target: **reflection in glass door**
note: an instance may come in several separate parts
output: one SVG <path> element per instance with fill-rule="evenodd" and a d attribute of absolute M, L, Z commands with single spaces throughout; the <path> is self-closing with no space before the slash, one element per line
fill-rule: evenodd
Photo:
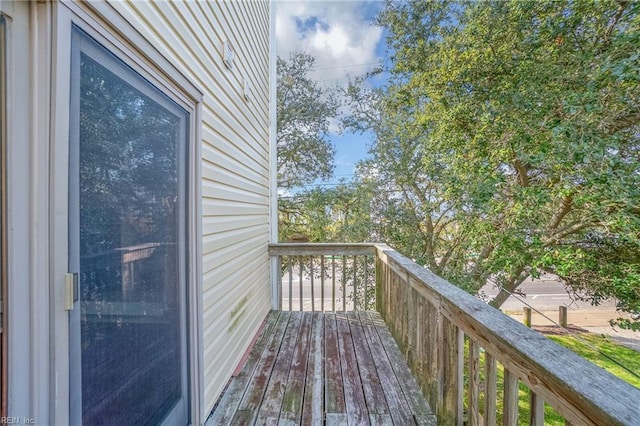
<path fill-rule="evenodd" d="M 87 424 L 188 424 L 187 395 L 185 253 L 185 156 L 188 114 L 103 47 L 76 29 L 73 35 L 70 164 L 70 269 L 79 276 L 79 300 L 71 314 L 71 420 Z"/>

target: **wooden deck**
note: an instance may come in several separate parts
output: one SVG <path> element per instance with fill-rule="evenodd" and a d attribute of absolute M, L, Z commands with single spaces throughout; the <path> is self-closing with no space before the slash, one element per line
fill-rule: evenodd
<path fill-rule="evenodd" d="M 265 326 L 240 373 L 232 379 L 205 425 L 249 425 L 253 424 L 304 425 L 379 425 L 436 425 L 436 419 L 420 391 L 397 346 L 380 315 L 374 312 L 327 313 L 311 312 L 289 312 L 273 311 L 268 315 Z"/>

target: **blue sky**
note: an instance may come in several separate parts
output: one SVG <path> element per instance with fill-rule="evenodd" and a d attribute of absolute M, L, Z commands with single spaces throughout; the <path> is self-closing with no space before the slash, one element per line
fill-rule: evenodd
<path fill-rule="evenodd" d="M 384 57 L 386 47 L 382 29 L 373 25 L 372 21 L 383 5 L 382 1 L 324 1 L 320 0 L 290 1 L 276 2 L 276 35 L 278 56 L 288 58 L 290 52 L 306 51 L 315 57 L 315 72 L 312 76 L 322 86 L 334 87 L 347 84 L 349 79 L 363 74 L 374 69 Z M 332 135 L 331 139 L 337 151 L 335 159 L 335 178 L 328 183 L 334 183 L 341 178 L 350 179 L 353 174 L 356 162 L 366 156 L 371 137 L 366 135 L 344 133 Z"/>

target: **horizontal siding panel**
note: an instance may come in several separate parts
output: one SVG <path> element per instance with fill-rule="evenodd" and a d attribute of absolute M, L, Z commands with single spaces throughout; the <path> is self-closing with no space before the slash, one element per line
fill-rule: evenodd
<path fill-rule="evenodd" d="M 261 247 L 255 244 L 262 241 L 268 241 L 268 234 L 254 237 L 250 242 L 257 246 L 253 247 L 248 244 L 237 244 L 226 247 L 222 250 L 206 254 L 203 259 L 203 270 L 206 279 L 209 271 L 215 271 L 214 278 L 222 282 L 237 270 L 242 271 L 248 268 L 252 260 L 248 258 L 248 254 L 256 255 L 260 253 Z"/>
<path fill-rule="evenodd" d="M 210 394 L 219 395 L 224 389 L 231 373 L 236 369 L 242 358 L 242 356 L 246 350 L 246 345 L 244 342 L 251 341 L 258 331 L 262 321 L 256 322 L 254 318 L 264 319 L 271 308 L 268 304 L 258 304 L 256 303 L 248 307 L 248 311 L 253 314 L 250 316 L 244 316 L 238 324 L 238 330 L 245 330 L 241 333 L 237 333 L 232 337 L 223 338 L 212 342 L 204 356 L 206 366 L 204 373 L 205 394 Z M 224 340 L 226 348 L 231 354 L 240 354 L 234 357 L 219 357 L 219 348 Z M 263 294 L 256 294 L 254 301 L 264 300 L 271 296 L 263 290 Z"/>
<path fill-rule="evenodd" d="M 204 406 L 209 412 L 270 307 L 268 239 L 269 235 L 269 125 L 269 1 L 213 2 L 186 2 L 182 1 L 144 2 L 114 0 L 110 3 L 126 19 L 194 84 L 203 91 L 201 121 L 202 223 L 203 304 Z M 229 71 L 222 62 L 222 46 L 225 39 L 230 40 L 235 52 L 235 66 Z M 245 78 L 250 82 L 251 92 L 249 102 L 243 97 L 243 82 Z"/>
<path fill-rule="evenodd" d="M 265 183 L 268 182 L 268 172 L 260 167 L 256 170 L 247 168 L 235 158 L 228 155 L 228 153 L 219 150 L 210 145 L 203 145 L 203 178 L 212 180 L 216 180 L 214 175 L 204 173 L 209 171 L 214 168 L 218 168 L 220 173 L 225 173 L 227 170 L 229 174 L 240 176 L 244 179 L 254 184 L 261 186 L 266 186 Z"/>
<path fill-rule="evenodd" d="M 220 199 L 237 202 L 252 204 L 264 205 L 267 194 L 259 194 L 239 188 L 218 183 L 213 181 L 203 180 L 202 187 L 202 196 L 205 198 L 216 199 Z"/>
<path fill-rule="evenodd" d="M 267 226 L 264 222 L 263 217 L 259 216 L 209 216 L 203 217 L 202 224 L 202 231 L 204 236 L 220 232 L 226 232 L 238 230 L 245 228 L 260 226 Z"/>
<path fill-rule="evenodd" d="M 253 242 L 252 239 L 259 238 L 268 239 L 268 228 L 262 225 L 251 228 L 244 228 L 240 230 L 236 230 L 225 232 L 220 232 L 209 235 L 205 234 L 203 240 L 203 246 L 206 253 L 212 254 L 216 251 L 231 249 L 238 245 L 247 245 Z M 216 266 L 214 265 L 209 268 L 213 270 Z M 216 257 L 220 258 L 223 257 L 216 254 Z M 204 260 L 209 259 L 205 256 Z"/>
<path fill-rule="evenodd" d="M 244 189 L 267 197 L 269 193 L 266 184 L 269 180 L 265 177 L 261 183 L 253 181 L 242 175 L 237 174 L 236 172 L 223 167 L 218 164 L 213 164 L 208 161 L 202 161 L 202 173 L 208 180 L 236 188 Z"/>
<path fill-rule="evenodd" d="M 228 127 L 224 125 L 224 119 L 210 111 L 203 110 L 204 138 L 207 141 L 213 146 L 242 162 L 249 165 L 248 159 L 256 164 L 265 165 L 264 161 L 268 159 L 268 146 L 258 139 L 256 134 L 250 135 L 239 127 Z M 246 159 L 238 156 L 240 155 L 246 156 Z"/>
<path fill-rule="evenodd" d="M 220 215 L 225 216 L 231 216 L 238 215 L 243 216 L 256 215 L 263 216 L 268 215 L 269 209 L 268 204 L 261 205 L 237 203 L 225 200 L 213 199 L 203 199 L 203 216 L 216 216 Z"/>
<path fill-rule="evenodd" d="M 266 259 L 248 265 L 249 273 L 245 272 L 232 274 L 224 280 L 212 286 L 205 291 L 204 296 L 204 314 L 205 320 L 213 326 L 204 332 L 208 339 L 212 341 L 217 338 L 218 331 L 226 330 L 230 327 L 229 319 L 234 315 L 233 312 L 238 310 L 237 306 L 247 294 L 260 293 L 265 287 L 259 284 L 264 274 L 268 272 L 269 265 Z M 253 302 L 253 297 L 249 299 Z M 267 287 L 266 291 L 270 291 Z"/>

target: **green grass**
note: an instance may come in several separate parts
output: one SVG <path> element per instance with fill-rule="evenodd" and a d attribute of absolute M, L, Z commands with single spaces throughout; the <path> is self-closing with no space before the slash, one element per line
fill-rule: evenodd
<path fill-rule="evenodd" d="M 547 337 L 564 346 L 609 372 L 634 386 L 640 388 L 640 379 L 629 371 L 640 372 L 640 353 L 619 344 L 604 336 L 593 334 L 581 334 L 577 337 L 570 335 L 548 335 Z M 529 417 L 529 389 L 521 383 L 519 389 L 519 425 L 527 425 Z M 501 397 L 504 387 L 503 377 L 504 373 L 502 366 L 498 364 L 497 391 L 497 423 L 502 424 L 503 402 Z M 553 425 L 564 426 L 564 419 L 549 406 L 545 404 L 545 425 Z M 480 365 L 484 365 L 484 353 L 480 354 Z M 483 407 L 484 395 L 480 394 L 480 407 Z M 484 380 L 482 368 L 479 380 Z M 617 363 L 606 357 L 614 358 Z M 625 365 L 626 369 L 617 364 Z"/>
<path fill-rule="evenodd" d="M 631 349 L 619 344 L 603 335 L 591 334 L 580 334 L 577 338 L 570 335 L 554 336 L 546 336 L 573 351 L 621 379 L 626 381 L 636 387 L 640 388 L 640 378 L 629 371 L 635 372 L 640 375 L 640 352 Z M 619 364 L 623 365 L 626 369 L 618 365 Z M 618 362 L 612 361 L 610 358 Z"/>

